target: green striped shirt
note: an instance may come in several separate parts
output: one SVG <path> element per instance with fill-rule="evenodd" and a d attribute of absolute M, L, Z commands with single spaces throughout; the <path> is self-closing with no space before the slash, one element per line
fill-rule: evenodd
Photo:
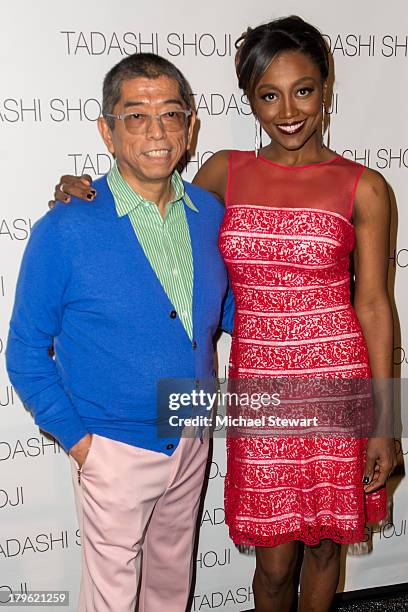
<path fill-rule="evenodd" d="M 147 200 L 133 190 L 121 175 L 116 162 L 106 178 L 113 195 L 118 216 L 129 215 L 130 219 L 138 240 L 147 258 L 169 299 L 172 303 L 188 335 L 192 340 L 192 306 L 193 284 L 193 265 L 191 241 L 184 204 L 194 211 L 198 212 L 185 190 L 180 174 L 176 170 L 172 176 L 172 185 L 175 196 L 166 206 L 165 218 L 163 219 L 156 204 Z"/>

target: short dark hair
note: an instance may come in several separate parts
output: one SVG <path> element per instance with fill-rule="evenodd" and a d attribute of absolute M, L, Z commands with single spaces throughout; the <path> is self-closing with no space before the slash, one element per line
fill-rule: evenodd
<path fill-rule="evenodd" d="M 319 69 L 323 82 L 327 79 L 329 72 L 329 53 L 327 45 L 319 30 L 298 16 L 283 17 L 259 26 L 253 29 L 249 28 L 235 43 L 237 49 L 236 58 L 236 69 L 239 85 L 250 99 L 253 95 L 257 83 L 270 64 L 273 59 L 283 52 L 290 51 L 299 51 L 309 56 Z"/>
<path fill-rule="evenodd" d="M 191 88 L 188 82 L 180 70 L 173 64 L 166 59 L 158 55 L 151 53 L 135 53 L 125 58 L 115 65 L 106 75 L 104 79 L 103 86 L 102 114 L 113 113 L 114 108 L 121 96 L 122 83 L 127 80 L 139 77 L 151 79 L 155 79 L 161 76 L 166 76 L 178 83 L 180 95 L 187 109 L 191 109 Z M 107 116 L 106 121 L 112 130 L 114 126 L 114 119 Z"/>

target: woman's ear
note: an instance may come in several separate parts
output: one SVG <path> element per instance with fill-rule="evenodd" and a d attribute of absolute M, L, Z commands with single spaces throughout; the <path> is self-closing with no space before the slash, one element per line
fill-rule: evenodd
<path fill-rule="evenodd" d="M 322 85 L 322 98 L 323 104 L 325 108 L 328 108 L 329 104 L 329 101 L 327 100 L 328 92 L 328 85 L 327 80 L 325 80 Z"/>

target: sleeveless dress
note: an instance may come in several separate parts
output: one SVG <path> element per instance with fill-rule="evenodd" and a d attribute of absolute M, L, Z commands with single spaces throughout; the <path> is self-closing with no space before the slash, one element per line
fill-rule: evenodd
<path fill-rule="evenodd" d="M 350 300 L 350 256 L 354 243 L 354 230 L 351 219 L 355 191 L 364 167 L 338 155 L 329 161 L 306 166 L 289 167 L 273 163 L 253 152 L 231 151 L 229 158 L 229 170 L 225 215 L 220 231 L 219 246 L 227 267 L 236 307 L 229 370 L 229 379 L 363 379 L 370 377 L 367 347 L 356 315 Z M 231 436 L 227 436 L 227 472 L 225 486 L 225 512 L 231 538 L 238 545 L 273 546 L 297 539 L 312 547 L 327 538 L 339 543 L 355 543 L 365 540 L 365 522 L 382 520 L 386 514 L 386 488 L 366 496 L 362 483 L 366 438 L 359 436 L 285 436 L 277 435 Z M 341 413 L 341 397 L 337 404 Z"/>

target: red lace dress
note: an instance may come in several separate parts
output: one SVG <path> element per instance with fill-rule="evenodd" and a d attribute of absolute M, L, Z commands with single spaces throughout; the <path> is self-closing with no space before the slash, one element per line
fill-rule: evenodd
<path fill-rule="evenodd" d="M 350 301 L 349 261 L 354 242 L 354 228 L 350 221 L 355 191 L 364 167 L 339 156 L 327 162 L 299 167 L 288 167 L 273 163 L 251 152 L 230 152 L 226 210 L 220 233 L 219 245 L 227 266 L 236 304 L 236 311 L 228 377 L 238 379 L 286 377 L 350 378 L 367 379 L 370 375 L 367 347 L 357 318 Z M 365 496 L 362 484 L 366 440 L 360 437 L 334 436 L 255 436 L 227 437 L 228 460 L 225 494 L 226 520 L 234 543 L 261 546 L 273 546 L 292 540 L 300 540 L 311 546 L 326 538 L 341 543 L 363 542 L 366 521 L 383 519 L 387 511 L 385 489 Z"/>

